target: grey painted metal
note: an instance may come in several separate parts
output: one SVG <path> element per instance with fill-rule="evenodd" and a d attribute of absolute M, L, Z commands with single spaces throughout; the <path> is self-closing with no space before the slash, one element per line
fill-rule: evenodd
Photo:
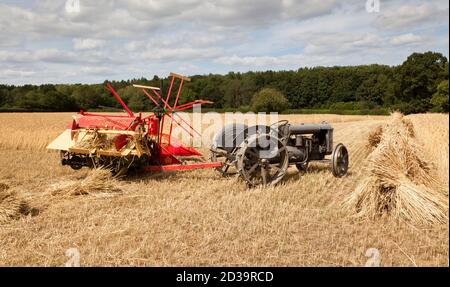
<path fill-rule="evenodd" d="M 323 124 L 297 124 L 289 125 L 289 130 L 291 134 L 308 134 L 317 133 L 321 131 L 326 131 L 333 130 L 332 126 L 330 124 L 326 123 L 321 123 Z"/>
<path fill-rule="evenodd" d="M 334 176 L 341 177 L 347 173 L 348 165 L 348 152 L 344 145 L 338 144 L 333 150 L 333 127 L 325 122 L 318 124 L 290 124 L 286 121 L 276 125 L 267 126 L 261 125 L 248 127 L 243 124 L 230 124 L 221 129 L 214 139 L 211 149 L 211 160 L 216 161 L 222 161 L 225 165 L 218 171 L 224 174 L 228 173 L 228 167 L 234 167 L 241 176 L 250 186 L 259 185 L 274 185 L 285 175 L 287 167 L 291 164 L 295 164 L 299 170 L 307 171 L 308 162 L 313 161 L 326 162 L 330 164 Z M 331 159 L 325 159 L 327 155 L 331 155 Z"/>
<path fill-rule="evenodd" d="M 231 152 L 235 147 L 240 145 L 245 139 L 243 131 L 247 129 L 247 125 L 238 123 L 233 123 L 235 124 L 230 124 L 226 125 L 220 130 L 216 134 L 212 142 L 211 149 L 219 148 L 223 149 L 229 152 Z"/>

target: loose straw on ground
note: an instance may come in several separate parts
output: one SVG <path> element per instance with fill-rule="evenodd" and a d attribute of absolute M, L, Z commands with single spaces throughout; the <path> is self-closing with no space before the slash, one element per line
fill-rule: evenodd
<path fill-rule="evenodd" d="M 17 191 L 10 189 L 9 186 L 3 183 L 0 183 L 0 224 L 7 222 L 13 219 L 18 219 L 19 217 L 28 213 L 30 209 L 26 201 L 21 198 Z"/>
<path fill-rule="evenodd" d="M 65 195 L 82 195 L 98 193 L 108 193 L 121 192 L 120 184 L 117 179 L 112 176 L 110 171 L 106 169 L 100 168 L 96 168 L 89 171 L 89 174 L 85 178 L 80 181 L 62 182 L 56 185 L 52 191 L 53 196 L 59 194 Z"/>

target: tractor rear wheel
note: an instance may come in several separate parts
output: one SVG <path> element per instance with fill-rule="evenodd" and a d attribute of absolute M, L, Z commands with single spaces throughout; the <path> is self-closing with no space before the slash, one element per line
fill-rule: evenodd
<path fill-rule="evenodd" d="M 255 134 L 242 143 L 237 155 L 237 167 L 241 176 L 247 183 L 249 187 L 260 186 L 272 186 L 278 183 L 284 176 L 289 164 L 289 156 L 285 144 L 278 138 L 269 134 Z"/>

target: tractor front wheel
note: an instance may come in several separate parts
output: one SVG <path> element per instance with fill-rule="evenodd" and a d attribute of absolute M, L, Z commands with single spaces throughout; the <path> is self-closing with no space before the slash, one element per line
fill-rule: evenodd
<path fill-rule="evenodd" d="M 331 166 L 332 172 L 335 177 L 341 177 L 347 174 L 349 162 L 349 159 L 348 152 L 345 146 L 341 143 L 339 143 L 334 149 L 331 156 Z"/>

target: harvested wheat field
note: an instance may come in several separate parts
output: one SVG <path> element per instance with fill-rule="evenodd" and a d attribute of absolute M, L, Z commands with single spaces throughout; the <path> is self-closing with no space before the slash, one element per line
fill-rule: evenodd
<path fill-rule="evenodd" d="M 70 248 L 79 249 L 81 266 L 364 266 L 369 258 L 364 255 L 369 248 L 378 248 L 382 266 L 448 266 L 448 186 L 449 158 L 448 115 L 435 114 L 376 116 L 300 115 L 279 116 L 293 123 L 329 121 L 334 127 L 335 144 L 342 142 L 347 146 L 350 158 L 349 174 L 342 178 L 334 178 L 325 165 L 312 163 L 307 173 L 300 173 L 292 166 L 283 181 L 275 187 L 249 189 L 237 177 L 221 177 L 211 169 L 153 174 L 134 175 L 119 179 L 113 178 L 102 170 L 75 170 L 60 165 L 58 153 L 46 150 L 45 146 L 60 133 L 71 119 L 71 113 L 41 113 L 15 114 L 0 114 L 0 266 L 63 266 L 68 259 L 64 251 Z"/>

